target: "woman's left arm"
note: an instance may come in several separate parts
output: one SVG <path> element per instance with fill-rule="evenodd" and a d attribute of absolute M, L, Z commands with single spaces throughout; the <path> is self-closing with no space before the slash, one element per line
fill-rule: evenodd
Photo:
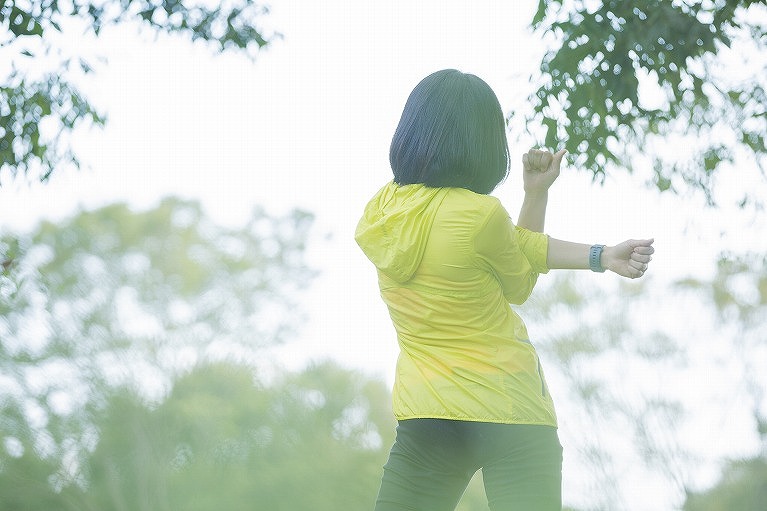
<path fill-rule="evenodd" d="M 548 197 L 548 192 L 538 195 L 530 195 L 526 193 L 519 214 L 517 225 L 528 230 L 541 233 L 544 232 L 545 219 Z"/>

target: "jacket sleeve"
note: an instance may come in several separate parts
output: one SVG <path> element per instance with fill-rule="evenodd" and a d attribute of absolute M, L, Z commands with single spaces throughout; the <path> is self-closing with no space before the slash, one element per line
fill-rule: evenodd
<path fill-rule="evenodd" d="M 474 241 L 476 253 L 482 264 L 499 280 L 505 299 L 511 304 L 521 304 L 529 297 L 536 283 L 539 273 L 547 273 L 546 258 L 548 247 L 548 237 L 543 234 L 516 227 L 501 204 L 497 202 L 476 235 Z"/>
<path fill-rule="evenodd" d="M 515 226 L 518 242 L 523 253 L 530 263 L 536 273 L 548 273 L 549 269 L 547 265 L 548 240 L 548 236 L 542 233 L 536 232 L 517 226 Z"/>

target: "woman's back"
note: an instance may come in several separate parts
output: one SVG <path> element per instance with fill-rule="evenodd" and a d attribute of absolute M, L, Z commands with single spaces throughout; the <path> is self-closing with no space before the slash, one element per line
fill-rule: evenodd
<path fill-rule="evenodd" d="M 434 417 L 477 421 L 555 425 L 556 421 L 537 358 L 524 325 L 508 304 L 509 296 L 524 301 L 532 289 L 539 271 L 545 271 L 546 236 L 522 230 L 523 247 L 506 212 L 497 199 L 460 188 L 431 188 L 420 185 L 399 186 L 390 182 L 371 200 L 358 227 L 357 241 L 378 268 L 381 294 L 389 309 L 401 349 L 394 389 L 394 405 L 396 418 Z M 529 262 L 528 256 L 538 264 L 535 270 Z"/>

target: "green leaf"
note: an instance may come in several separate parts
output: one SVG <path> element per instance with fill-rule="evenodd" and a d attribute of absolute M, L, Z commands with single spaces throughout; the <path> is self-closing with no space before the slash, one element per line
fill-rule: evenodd
<path fill-rule="evenodd" d="M 155 11 L 155 7 L 151 7 L 147 9 L 138 13 L 139 17 L 146 21 L 151 21 Z"/>
<path fill-rule="evenodd" d="M 547 5 L 547 0 L 539 0 L 538 6 L 535 14 L 532 20 L 531 25 L 533 28 L 537 28 L 541 22 L 545 17 Z"/>
<path fill-rule="evenodd" d="M 539 2 L 534 21 L 534 26 L 546 26 L 548 34 L 557 38 L 554 47 L 544 55 L 540 66 L 542 87 L 528 97 L 535 113 L 528 122 L 539 122 L 549 114 L 549 101 L 552 96 L 565 108 L 566 116 L 558 120 L 560 133 L 572 150 L 586 151 L 583 162 L 595 166 L 595 172 L 624 172 L 630 170 L 608 151 L 603 142 L 611 136 L 621 140 L 620 132 L 633 134 L 625 143 L 626 153 L 642 153 L 649 142 L 675 136 L 732 140 L 745 149 L 763 154 L 765 141 L 759 134 L 767 111 L 767 99 L 760 88 L 762 80 L 758 70 L 735 90 L 721 77 L 709 71 L 717 68 L 718 50 L 727 47 L 731 40 L 752 38 L 761 46 L 758 16 L 746 15 L 742 2 L 709 3 L 691 2 L 622 2 L 612 0 L 589 4 L 582 2 L 559 4 L 560 9 L 553 9 L 551 4 Z M 682 191 L 671 183 L 688 186 L 708 198 L 712 195 L 710 174 L 726 159 L 724 152 L 701 149 L 686 161 L 676 163 L 671 157 L 663 161 L 664 172 L 652 177 L 659 190 Z M 645 88 L 640 89 L 636 68 L 656 77 L 667 106 L 652 110 L 640 108 Z M 767 2 L 758 1 L 751 8 L 767 15 Z M 584 109 L 599 119 L 576 119 Z M 727 155 L 735 152 L 735 147 L 727 147 Z"/>
<path fill-rule="evenodd" d="M 547 128 L 544 145 L 547 147 L 553 148 L 558 147 L 558 143 L 557 122 L 555 119 L 548 117 L 543 117 L 542 121 L 543 125 Z"/>

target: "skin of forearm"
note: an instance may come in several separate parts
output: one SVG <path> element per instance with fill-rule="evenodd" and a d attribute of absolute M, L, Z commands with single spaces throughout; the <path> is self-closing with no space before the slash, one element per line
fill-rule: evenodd
<path fill-rule="evenodd" d="M 545 219 L 548 197 L 547 191 L 539 194 L 532 194 L 526 193 L 523 200 L 518 219 L 517 225 L 534 232 L 543 232 L 545 223 Z"/>
<path fill-rule="evenodd" d="M 591 245 L 560 240 L 549 237 L 547 256 L 547 264 L 550 269 L 589 269 L 589 253 Z M 604 251 L 602 258 L 604 262 Z"/>

